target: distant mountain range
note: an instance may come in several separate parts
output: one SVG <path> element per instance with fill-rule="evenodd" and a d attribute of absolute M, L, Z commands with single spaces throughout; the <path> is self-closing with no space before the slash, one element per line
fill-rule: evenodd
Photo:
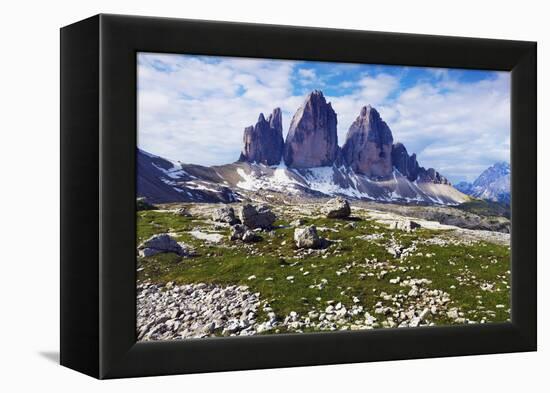
<path fill-rule="evenodd" d="M 392 132 L 376 110 L 370 106 L 362 107 L 358 116 L 349 129 L 343 147 L 338 146 L 336 113 L 321 91 L 315 90 L 308 95 L 293 117 L 285 140 L 283 136 L 281 110 L 277 107 L 267 118 L 261 113 L 256 124 L 245 128 L 243 138 L 243 148 L 238 161 L 231 164 L 210 167 L 173 162 L 138 149 L 137 155 L 138 169 L 138 196 L 143 196 L 155 203 L 192 201 L 197 202 L 233 202 L 245 194 L 266 191 L 301 196 L 327 196 L 340 195 L 350 198 L 391 202 L 442 204 L 455 205 L 466 201 L 470 198 L 454 188 L 448 180 L 433 168 L 426 169 L 418 164 L 415 154 L 409 155 L 403 143 L 394 143 Z"/>
<path fill-rule="evenodd" d="M 506 162 L 498 162 L 483 171 L 477 179 L 473 183 L 461 182 L 455 185 L 458 190 L 466 194 L 477 198 L 484 199 L 507 204 L 510 204 L 510 165 Z"/>

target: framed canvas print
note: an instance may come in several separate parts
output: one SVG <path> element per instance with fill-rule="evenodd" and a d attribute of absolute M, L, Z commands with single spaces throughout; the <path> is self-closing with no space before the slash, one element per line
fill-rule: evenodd
<path fill-rule="evenodd" d="M 61 364 L 98 378 L 106 378 L 511 352 L 536 350 L 536 43 L 527 42 L 107 15 L 98 16 L 61 28 Z"/>

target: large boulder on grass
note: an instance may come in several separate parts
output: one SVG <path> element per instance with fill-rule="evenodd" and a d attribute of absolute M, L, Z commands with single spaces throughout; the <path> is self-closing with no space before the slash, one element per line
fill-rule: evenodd
<path fill-rule="evenodd" d="M 314 249 L 318 249 L 326 247 L 327 241 L 318 235 L 317 230 L 315 226 L 311 225 L 306 227 L 300 228 L 296 228 L 294 232 L 294 239 L 297 247 L 300 248 Z"/>
<path fill-rule="evenodd" d="M 138 254 L 142 257 L 147 257 L 162 253 L 174 253 L 180 256 L 188 257 L 192 255 L 192 250 L 188 246 L 183 243 L 178 243 L 174 238 L 164 232 L 163 234 L 157 234 L 152 236 L 143 242 L 138 247 Z"/>
<path fill-rule="evenodd" d="M 213 221 L 226 223 L 232 225 L 236 224 L 238 221 L 235 215 L 234 209 L 232 207 L 228 206 L 223 206 L 223 207 L 216 209 L 212 214 L 212 219 Z"/>
<path fill-rule="evenodd" d="M 351 213 L 351 209 L 348 201 L 342 198 L 338 197 L 328 201 L 322 208 L 322 213 L 328 218 L 345 218 L 349 217 Z"/>
<path fill-rule="evenodd" d="M 251 204 L 246 204 L 241 207 L 239 214 L 239 216 L 242 224 L 251 229 L 261 228 L 262 229 L 266 229 L 270 228 L 276 219 L 275 214 L 266 206 L 261 206 L 257 207 Z"/>
<path fill-rule="evenodd" d="M 230 239 L 234 241 L 237 240 L 241 240 L 246 243 L 257 242 L 263 239 L 257 234 L 253 231 L 250 230 L 245 226 L 241 224 L 236 224 L 230 228 Z"/>
<path fill-rule="evenodd" d="M 236 224 L 230 228 L 230 240 L 242 240 L 242 238 L 248 229 L 245 226 L 240 224 Z"/>

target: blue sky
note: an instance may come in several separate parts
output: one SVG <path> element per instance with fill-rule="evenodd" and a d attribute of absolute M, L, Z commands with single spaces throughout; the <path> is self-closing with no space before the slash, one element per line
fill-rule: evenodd
<path fill-rule="evenodd" d="M 335 63 L 146 53 L 139 53 L 138 58 L 138 144 L 140 148 L 163 157 L 188 163 L 211 165 L 230 163 L 237 159 L 242 145 L 242 134 L 245 127 L 254 124 L 260 112 L 267 115 L 277 106 L 283 111 L 283 132 L 285 137 L 292 117 L 310 90 L 320 89 L 337 112 L 339 145 L 343 145 L 347 131 L 362 106 L 369 104 L 376 108 L 392 130 L 394 141 L 403 142 L 410 153 L 416 152 L 421 165 L 435 168 L 453 181 L 472 180 L 487 167 L 497 161 L 509 161 L 510 125 L 510 76 L 508 72 Z"/>

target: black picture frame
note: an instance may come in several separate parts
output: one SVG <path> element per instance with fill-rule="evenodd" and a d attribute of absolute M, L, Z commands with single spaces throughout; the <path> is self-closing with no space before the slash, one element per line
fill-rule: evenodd
<path fill-rule="evenodd" d="M 102 14 L 62 28 L 61 39 L 61 364 L 97 378 L 108 378 L 312 365 L 527 351 L 536 351 L 536 248 L 536 89 L 536 42 L 419 35 L 127 16 Z M 512 323 L 406 329 L 387 329 L 362 331 L 221 338 L 159 342 L 136 342 L 135 196 L 136 132 L 136 55 L 138 51 L 402 65 L 501 70 L 511 71 L 512 263 Z"/>

